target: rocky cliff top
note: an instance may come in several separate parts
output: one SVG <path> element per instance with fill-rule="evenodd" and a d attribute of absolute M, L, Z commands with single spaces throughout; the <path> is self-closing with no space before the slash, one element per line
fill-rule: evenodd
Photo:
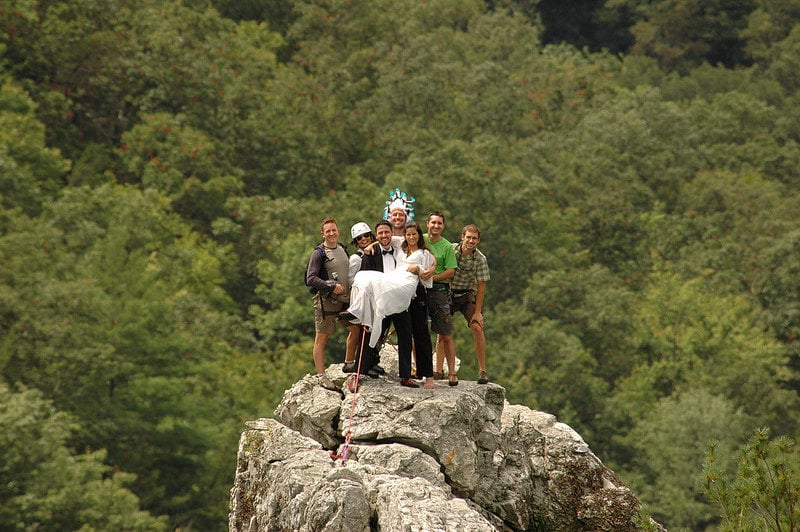
<path fill-rule="evenodd" d="M 232 531 L 294 530 L 320 531 L 421 530 L 468 530 L 629 531 L 642 529 L 638 498 L 592 452 L 578 433 L 549 414 L 506 403 L 503 386 L 463 381 L 456 388 L 438 380 L 434 390 L 401 388 L 393 371 L 378 379 L 363 378 L 356 395 L 349 391 L 341 365 L 333 365 L 323 377 L 306 376 L 286 392 L 272 419 L 249 421 L 240 439 L 235 483 L 231 493 L 229 524 Z M 383 366 L 396 369 L 396 355 L 390 345 L 382 351 Z M 647 526 L 661 528 L 650 521 Z"/>

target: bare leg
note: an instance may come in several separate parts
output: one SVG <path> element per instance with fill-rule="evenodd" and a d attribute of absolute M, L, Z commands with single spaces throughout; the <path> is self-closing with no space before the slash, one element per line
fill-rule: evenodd
<path fill-rule="evenodd" d="M 348 324 L 348 334 L 346 342 L 345 362 L 351 362 L 355 360 L 355 353 L 358 346 L 359 338 L 359 334 L 360 326 L 355 324 Z"/>
<path fill-rule="evenodd" d="M 447 362 L 448 368 L 448 372 L 451 374 L 456 373 L 455 364 L 455 347 L 453 337 L 449 335 L 439 335 L 437 343 L 437 364 L 439 364 L 439 350 L 441 349 Z"/>
<path fill-rule="evenodd" d="M 445 356 L 445 347 L 442 341 L 441 335 L 437 335 L 436 348 L 436 362 L 434 370 L 437 372 L 442 373 Z"/>
<path fill-rule="evenodd" d="M 317 374 L 325 374 L 325 347 L 330 335 L 326 333 L 317 332 L 315 336 L 313 350 L 313 359 Z"/>
<path fill-rule="evenodd" d="M 485 360 L 486 352 L 486 343 L 483 328 L 478 323 L 473 321 L 471 325 L 474 342 L 474 347 L 479 368 L 479 370 L 486 370 L 486 364 Z"/>

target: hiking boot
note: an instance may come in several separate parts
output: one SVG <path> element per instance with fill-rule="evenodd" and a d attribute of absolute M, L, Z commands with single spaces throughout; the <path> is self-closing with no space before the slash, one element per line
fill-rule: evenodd
<path fill-rule="evenodd" d="M 341 370 L 345 373 L 353 373 L 355 370 L 355 361 L 345 361 Z"/>
<path fill-rule="evenodd" d="M 376 371 L 379 375 L 382 375 L 386 373 L 386 370 L 379 365 L 377 364 L 375 364 L 372 369 Z"/>
<path fill-rule="evenodd" d="M 489 379 L 486 371 L 484 370 L 480 370 L 477 382 L 479 384 L 485 384 L 489 383 Z"/>
<path fill-rule="evenodd" d="M 434 371 L 433 374 L 433 379 L 436 380 L 444 380 L 444 375 L 443 371 Z"/>
<path fill-rule="evenodd" d="M 376 379 L 380 377 L 380 373 L 378 372 L 374 366 L 373 367 L 368 370 L 367 369 L 366 375 L 370 377 L 371 378 Z"/>

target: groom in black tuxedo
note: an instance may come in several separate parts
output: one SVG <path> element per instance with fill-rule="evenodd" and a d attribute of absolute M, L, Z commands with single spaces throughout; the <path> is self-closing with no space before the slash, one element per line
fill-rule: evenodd
<path fill-rule="evenodd" d="M 412 328 L 410 315 L 407 309 L 402 312 L 390 315 L 383 320 L 382 329 L 382 334 L 386 334 L 391 323 L 393 324 L 398 337 L 398 350 L 399 374 L 402 385 L 410 387 L 420 387 L 411 377 Z M 378 244 L 372 254 L 365 254 L 362 258 L 361 270 L 388 272 L 395 270 L 397 262 L 394 249 L 391 245 L 392 233 L 392 224 L 386 220 L 381 220 L 376 224 L 374 230 Z M 359 337 L 359 344 L 364 346 L 363 352 L 369 350 L 374 352 L 364 354 L 362 365 L 370 361 L 368 357 L 372 358 L 374 365 L 366 373 L 372 377 L 376 377 L 385 371 L 379 366 L 379 349 L 382 343 L 378 341 L 378 347 L 370 349 L 367 341 Z M 364 332 L 362 327 L 362 337 Z"/>

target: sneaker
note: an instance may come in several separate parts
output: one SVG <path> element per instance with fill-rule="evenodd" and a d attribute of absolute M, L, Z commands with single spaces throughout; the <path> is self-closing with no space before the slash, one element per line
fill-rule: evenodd
<path fill-rule="evenodd" d="M 368 371 L 367 369 L 366 375 L 367 375 L 371 378 L 376 379 L 380 377 L 380 373 L 377 371 L 375 366 L 371 367 Z"/>
<path fill-rule="evenodd" d="M 386 370 L 379 365 L 377 364 L 375 364 L 372 369 L 378 373 L 380 375 L 382 375 L 386 373 Z"/>
<path fill-rule="evenodd" d="M 353 373 L 355 370 L 355 361 L 345 361 L 341 370 L 345 373 Z"/>
<path fill-rule="evenodd" d="M 419 388 L 419 384 L 415 381 L 409 378 L 403 378 L 401 379 L 400 380 L 400 385 L 406 387 L 415 388 Z"/>
<path fill-rule="evenodd" d="M 477 382 L 479 384 L 486 384 L 490 381 L 489 380 L 487 373 L 485 370 L 480 370 Z"/>

